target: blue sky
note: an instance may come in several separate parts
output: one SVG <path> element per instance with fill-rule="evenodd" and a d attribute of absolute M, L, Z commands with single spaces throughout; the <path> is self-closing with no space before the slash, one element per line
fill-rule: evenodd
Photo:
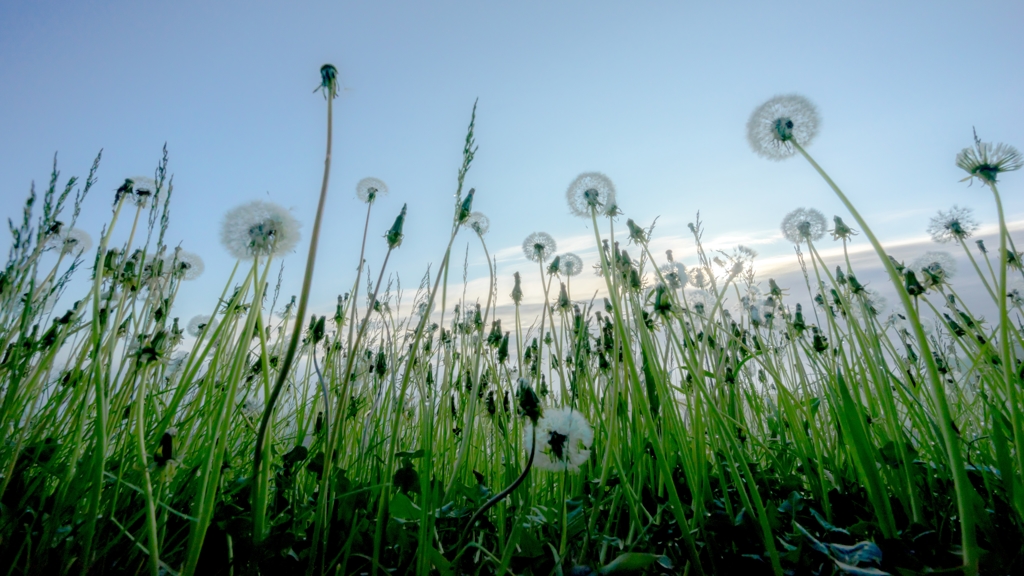
<path fill-rule="evenodd" d="M 818 104 L 823 126 L 810 151 L 848 194 L 884 240 L 912 245 L 922 240 L 929 216 L 956 203 L 973 207 L 982 223 L 994 223 L 995 213 L 988 189 L 965 184 L 952 161 L 976 128 L 983 139 L 1024 147 L 1024 75 L 1020 75 L 1024 5 L 1019 2 L 699 3 L 668 2 L 33 2 L 9 0 L 0 4 L 0 213 L 15 217 L 31 182 L 45 183 L 55 150 L 64 176 L 85 174 L 98 149 L 105 149 L 99 183 L 79 223 L 95 236 L 108 217 L 113 191 L 125 176 L 151 173 L 167 141 L 176 185 L 169 240 L 203 256 L 208 271 L 182 293 L 178 312 L 184 319 L 208 309 L 234 262 L 218 241 L 220 218 L 230 208 L 249 199 L 268 198 L 293 209 L 308 235 L 319 189 L 323 159 L 325 103 L 314 91 L 321 63 L 336 64 L 345 89 L 336 102 L 335 163 L 312 305 L 325 313 L 352 282 L 364 215 L 353 188 L 364 175 L 387 181 L 392 194 L 375 205 L 367 259 L 375 271 L 386 247 L 381 237 L 404 202 L 410 204 L 405 243 L 391 261 L 406 287 L 416 286 L 428 263 L 441 260 L 462 144 L 473 101 L 479 97 L 476 137 L 480 150 L 466 183 L 478 191 L 475 206 L 493 220 L 487 244 L 499 258 L 499 296 L 507 300 L 512 271 L 534 272 L 516 250 L 526 234 L 543 229 L 593 263 L 589 224 L 570 215 L 562 194 L 579 172 L 601 170 L 615 181 L 625 215 L 646 226 L 657 217 L 658 249 L 671 248 L 689 264 L 686 223 L 700 210 L 710 247 L 731 250 L 738 242 L 755 246 L 770 269 L 771 257 L 791 258 L 792 249 L 777 230 L 783 215 L 800 205 L 847 216 L 825 185 L 801 159 L 772 163 L 751 153 L 743 131 L 752 109 L 774 94 L 799 92 Z M 1006 175 L 1002 189 L 1010 220 L 1024 220 L 1023 173 Z M 288 257 L 285 293 L 298 291 L 303 255 Z M 474 239 L 470 252 L 470 278 L 487 272 Z"/>

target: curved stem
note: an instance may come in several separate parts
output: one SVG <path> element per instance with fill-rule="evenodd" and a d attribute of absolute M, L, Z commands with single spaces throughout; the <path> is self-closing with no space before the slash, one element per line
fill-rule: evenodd
<path fill-rule="evenodd" d="M 286 381 L 296 354 L 304 323 L 313 276 L 319 237 L 327 194 L 331 164 L 333 112 L 333 97 L 328 97 L 328 104 L 326 157 L 319 201 L 313 227 L 307 259 L 305 274 L 296 315 L 295 323 L 287 351 L 281 363 L 275 385 L 268 399 L 257 436 L 253 462 L 253 478 L 258 477 L 267 428 L 279 395 Z M 262 540 L 262 534 L 255 534 L 256 541 Z M 253 302 L 254 306 L 262 305 L 258 302 Z"/>

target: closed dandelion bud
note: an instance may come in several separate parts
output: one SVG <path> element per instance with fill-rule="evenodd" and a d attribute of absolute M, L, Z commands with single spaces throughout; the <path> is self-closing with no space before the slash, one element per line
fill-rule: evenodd
<path fill-rule="evenodd" d="M 846 276 L 842 271 L 841 267 L 837 266 L 836 269 L 836 281 L 840 286 L 844 286 L 847 282 Z"/>
<path fill-rule="evenodd" d="M 827 338 L 821 334 L 817 327 L 812 327 L 813 335 L 812 345 L 814 350 L 819 353 L 823 353 L 828 349 Z"/>
<path fill-rule="evenodd" d="M 374 369 L 377 375 L 382 377 L 386 373 L 387 367 L 387 361 L 385 353 L 382 348 L 377 354 Z"/>
<path fill-rule="evenodd" d="M 344 323 L 343 306 L 344 299 L 340 294 L 338 297 L 334 319 L 336 326 L 340 327 Z"/>
<path fill-rule="evenodd" d="M 905 287 L 909 295 L 916 297 L 924 293 L 925 289 L 918 280 L 913 270 L 908 269 L 904 271 L 905 279 Z"/>
<path fill-rule="evenodd" d="M 849 284 L 854 295 L 855 294 L 859 294 L 865 291 L 864 286 L 860 284 L 855 275 L 851 273 L 847 278 L 847 281 Z"/>
<path fill-rule="evenodd" d="M 987 249 L 982 239 L 979 239 L 975 241 L 977 245 L 979 250 L 982 254 L 987 254 Z"/>
<path fill-rule="evenodd" d="M 475 193 L 475 188 L 471 188 L 461 204 L 457 218 L 457 223 L 461 224 L 467 220 L 472 213 L 472 204 Z"/>
<path fill-rule="evenodd" d="M 312 329 L 313 343 L 318 344 L 324 339 L 325 335 L 325 324 L 326 316 L 320 316 L 319 319 L 316 319 Z"/>
<path fill-rule="evenodd" d="M 655 288 L 654 311 L 663 316 L 671 313 L 673 309 L 672 303 L 664 284 L 659 283 Z"/>
<path fill-rule="evenodd" d="M 566 310 L 571 309 L 571 304 L 568 296 L 566 287 L 564 283 L 561 283 L 559 296 L 557 305 L 559 309 Z"/>
<path fill-rule="evenodd" d="M 500 319 L 499 319 L 492 322 L 492 327 L 487 339 L 488 346 L 495 347 L 499 345 L 502 337 L 501 323 Z"/>
<path fill-rule="evenodd" d="M 525 378 L 520 378 L 518 381 L 519 387 L 516 395 L 518 403 L 518 413 L 527 418 L 535 425 L 543 413 L 542 407 L 538 396 Z"/>
<path fill-rule="evenodd" d="M 400 213 L 396 218 L 394 224 L 385 236 L 390 250 L 400 246 L 403 238 L 403 231 L 404 221 L 407 211 L 407 205 L 403 203 L 403 207 Z"/>
<path fill-rule="evenodd" d="M 769 286 L 771 295 L 777 297 L 782 297 L 782 292 L 777 284 L 774 279 L 769 279 Z"/>
<path fill-rule="evenodd" d="M 509 355 L 509 332 L 506 332 L 502 338 L 498 347 L 498 351 L 497 356 L 498 363 L 502 363 L 506 361 Z"/>
<path fill-rule="evenodd" d="M 629 236 L 630 240 L 638 244 L 644 244 L 647 240 L 645 231 L 635 223 L 632 219 L 627 219 L 627 225 L 629 232 Z"/>
<path fill-rule="evenodd" d="M 560 254 L 559 256 L 555 256 L 549 265 L 547 271 L 549 275 L 551 275 L 559 273 L 561 258 Z"/>
<path fill-rule="evenodd" d="M 514 276 L 514 285 L 513 289 L 511 293 L 511 297 L 516 305 L 522 304 L 521 303 L 523 296 L 521 288 L 521 278 L 519 273 L 515 271 Z"/>
<path fill-rule="evenodd" d="M 493 390 L 488 390 L 485 402 L 486 409 L 489 415 L 493 417 L 496 413 L 497 409 Z"/>
<path fill-rule="evenodd" d="M 889 254 L 888 258 L 890 262 L 898 272 L 902 273 L 906 267 Z"/>
<path fill-rule="evenodd" d="M 635 267 L 631 267 L 629 271 L 629 280 L 630 288 L 636 290 L 641 289 L 642 285 L 639 273 Z"/>
<path fill-rule="evenodd" d="M 337 82 L 337 71 L 336 67 L 330 64 L 325 64 L 320 68 L 321 80 L 321 85 L 316 89 L 322 91 L 326 99 L 336 97 L 338 93 Z"/>
<path fill-rule="evenodd" d="M 792 326 L 799 336 L 806 328 L 806 325 L 803 317 L 802 308 L 801 304 L 796 304 L 794 318 Z"/>
<path fill-rule="evenodd" d="M 840 216 L 834 216 L 834 226 L 832 233 L 834 240 L 844 239 L 844 241 L 857 233 L 844 222 Z"/>

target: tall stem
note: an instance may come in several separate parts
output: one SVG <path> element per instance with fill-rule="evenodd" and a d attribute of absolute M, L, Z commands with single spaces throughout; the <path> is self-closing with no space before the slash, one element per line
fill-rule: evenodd
<path fill-rule="evenodd" d="M 811 165 L 832 189 L 858 223 L 874 248 L 890 278 L 903 305 L 921 351 L 921 357 L 926 367 L 933 397 L 940 421 L 937 425 L 941 430 L 954 483 L 962 534 L 963 563 L 965 576 L 975 576 L 978 571 L 979 553 L 974 524 L 974 512 L 971 503 L 972 487 L 968 480 L 959 443 L 959 436 L 954 429 L 949 405 L 945 394 L 944 387 L 916 308 L 903 285 L 903 279 L 887 256 L 880 242 L 848 198 L 798 142 L 791 141 L 794 147 Z"/>
<path fill-rule="evenodd" d="M 314 222 L 307 259 L 305 274 L 296 314 L 295 323 L 287 351 L 281 363 L 276 382 L 265 407 L 256 441 L 253 469 L 253 478 L 258 478 L 267 429 L 275 404 L 286 381 L 297 350 L 298 344 L 301 337 L 313 276 L 319 236 L 327 194 L 331 166 L 333 111 L 333 92 L 327 97 L 327 138 L 324 170 L 318 206 Z M 263 534 L 256 534 L 254 538 L 258 541 L 263 539 Z M 262 305 L 258 302 L 253 302 L 255 306 Z"/>

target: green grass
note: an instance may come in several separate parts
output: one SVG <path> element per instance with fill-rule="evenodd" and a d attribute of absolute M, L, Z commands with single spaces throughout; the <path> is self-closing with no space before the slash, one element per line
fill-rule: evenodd
<path fill-rule="evenodd" d="M 544 258 L 522 276 L 540 275 L 546 304 L 539 319 L 522 319 L 517 296 L 514 316 L 497 318 L 509 299 L 492 288 L 481 303 L 448 292 L 454 240 L 470 235 L 489 256 L 483 235 L 469 227 L 474 192 L 462 189 L 475 154 L 473 109 L 450 222 L 437 223 L 450 242 L 415 290 L 402 290 L 385 257 L 376 280 L 357 275 L 332 318 L 305 315 L 315 245 L 297 304 L 281 305 L 269 282 L 276 268 L 273 255 L 241 260 L 207 305 L 213 318 L 188 348 L 174 302 L 185 277 L 165 239 L 172 192 L 165 151 L 149 197 L 129 188 L 118 195 L 95 251 L 61 251 L 61 230 L 70 230 L 96 179 L 99 157 L 85 180 L 60 186 L 56 166 L 46 191 L 29 195 L 22 221 L 12 223 L 12 249 L 0 283 L 0 574 L 163 574 L 833 574 L 1016 573 L 1024 571 L 1022 368 L 1015 351 L 1024 345 L 1016 299 L 1008 298 L 1008 276 L 1021 274 L 1000 208 L 1000 249 L 983 252 L 959 238 L 999 315 L 987 322 L 975 316 L 943 278 L 911 271 L 925 291 L 919 293 L 900 263 L 891 262 L 849 198 L 794 140 L 793 145 L 832 186 L 886 267 L 906 323 L 893 325 L 875 311 L 848 258 L 825 260 L 810 233 L 797 248 L 807 287 L 779 287 L 753 275 L 752 254 L 737 251 L 720 266 L 701 244 L 702 223 L 691 225 L 705 291 L 682 289 L 676 267 L 657 267 L 646 230 L 594 202 L 589 217 L 606 291 L 598 300 L 575 300 L 568 277 Z M 578 470 L 547 471 L 554 436 L 537 438 L 536 454 L 525 448 L 537 416 L 532 399 L 543 409 L 570 408 L 593 426 L 591 450 Z M 387 236 L 389 254 L 401 244 L 404 210 Z M 1000 202 L 994 174 L 978 176 Z M 128 242 L 115 246 L 110 239 L 128 229 Z M 852 238 L 835 228 L 845 250 Z M 329 103 L 333 78 L 323 76 Z M 376 217 L 370 199 L 365 226 Z"/>

